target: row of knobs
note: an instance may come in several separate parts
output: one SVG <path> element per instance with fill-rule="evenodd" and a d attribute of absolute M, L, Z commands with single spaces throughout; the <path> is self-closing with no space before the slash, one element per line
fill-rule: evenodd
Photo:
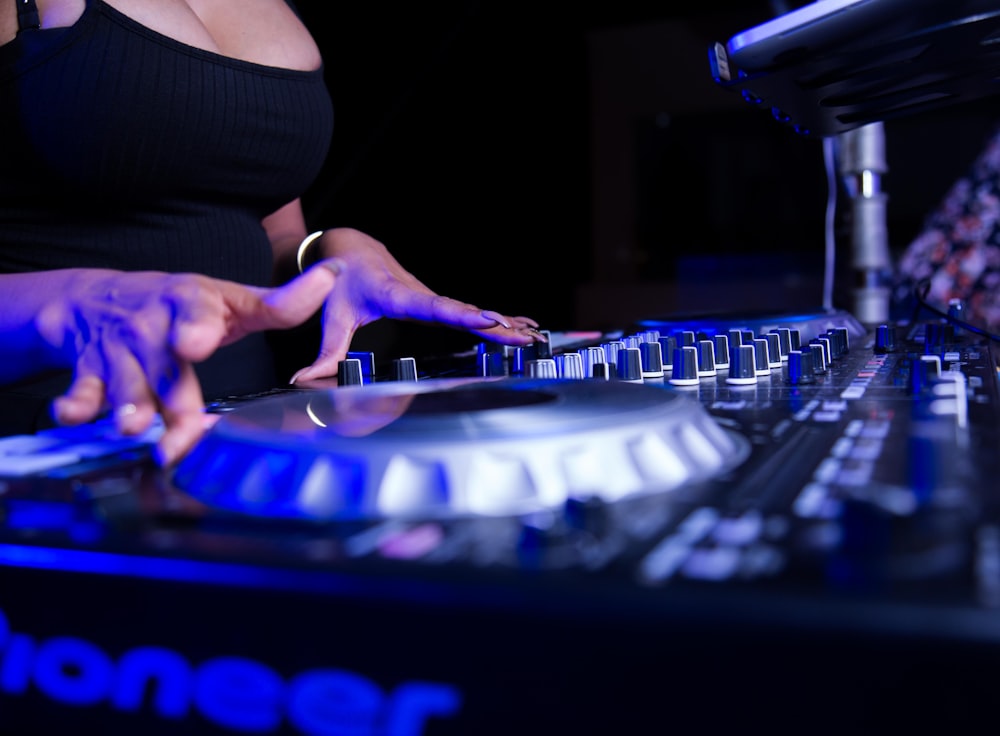
<path fill-rule="evenodd" d="M 956 349 L 961 338 L 961 328 L 948 319 L 934 322 L 928 322 L 923 325 L 923 337 L 922 341 L 924 353 L 930 355 L 940 355 Z M 876 354 L 886 354 L 901 351 L 902 347 L 897 338 L 897 327 L 889 323 L 876 326 L 873 349 Z"/>
<path fill-rule="evenodd" d="M 664 379 L 675 385 L 697 385 L 701 379 L 727 372 L 726 382 L 733 384 L 751 384 L 775 370 L 784 370 L 788 381 L 795 384 L 808 384 L 827 371 L 833 361 L 848 353 L 848 328 L 835 327 L 803 344 L 798 329 L 776 328 L 761 336 L 744 329 L 730 329 L 726 333 L 709 336 L 692 330 L 681 330 L 669 336 L 650 330 L 575 351 L 553 354 L 549 343 L 540 342 L 529 346 L 513 348 L 482 342 L 477 349 L 477 374 L 484 377 L 517 376 L 556 378 L 619 380 L 641 382 L 647 379 Z M 371 352 L 350 352 L 338 365 L 338 385 L 358 385 L 375 381 L 375 358 Z M 926 353 L 942 352 L 956 337 L 953 327 L 946 323 L 927 323 L 925 335 Z M 391 362 L 388 375 L 379 378 L 394 381 L 418 381 L 415 358 L 398 358 Z M 895 325 L 880 325 L 875 330 L 874 351 L 879 355 L 898 351 Z"/>
<path fill-rule="evenodd" d="M 775 371 L 783 371 L 789 382 L 799 384 L 814 383 L 819 375 L 828 371 L 833 361 L 845 355 L 850 347 L 847 328 L 833 328 L 803 345 L 798 329 L 778 328 L 759 336 L 750 330 L 731 329 L 727 333 L 711 335 L 684 329 L 668 337 L 655 330 L 645 331 L 574 351 L 553 355 L 547 344 L 541 343 L 511 350 L 481 346 L 478 355 L 478 373 L 482 376 L 524 375 L 530 377 L 545 378 L 617 380 L 632 382 L 663 380 L 677 386 L 697 386 L 701 380 L 725 373 L 727 382 L 733 384 L 752 384 Z"/>
<path fill-rule="evenodd" d="M 792 384 L 808 384 L 827 371 L 833 361 L 847 353 L 849 346 L 848 329 L 832 328 L 803 345 L 799 331 L 791 328 L 777 328 L 758 336 L 749 330 L 733 329 L 711 336 L 691 330 L 680 330 L 667 337 L 652 329 L 574 351 L 554 355 L 549 344 L 540 342 L 530 346 L 513 348 L 482 342 L 477 349 L 477 374 L 484 377 L 517 376 L 552 378 L 619 380 L 634 382 L 663 379 L 675 385 L 697 385 L 702 379 L 726 372 L 726 382 L 733 384 L 755 384 L 759 378 L 777 370 L 784 370 L 785 378 Z M 368 384 L 375 380 L 375 354 L 368 352 L 351 352 L 339 363 L 338 385 Z M 939 352 L 956 338 L 950 325 L 929 323 L 926 328 L 925 344 L 928 353 Z M 380 380 L 418 381 L 415 358 L 399 358 L 390 362 L 388 375 L 380 376 Z M 899 351 L 895 325 L 879 325 L 875 331 L 874 353 L 883 354 Z"/>
<path fill-rule="evenodd" d="M 344 360 L 339 361 L 337 378 L 338 386 L 370 384 L 375 380 L 375 358 L 374 353 L 363 351 L 350 351 Z M 384 380 L 411 382 L 415 382 L 419 379 L 415 359 L 411 357 L 392 359 L 389 369 L 389 374 Z"/>
<path fill-rule="evenodd" d="M 960 370 L 943 370 L 944 359 L 951 354 L 958 355 L 960 331 L 951 321 L 944 320 L 936 322 L 928 322 L 923 325 L 923 354 L 917 354 L 899 364 L 908 368 L 906 387 L 911 395 L 931 399 L 927 407 L 930 411 L 954 414 L 960 426 L 965 426 L 967 419 L 966 377 Z M 873 351 L 877 354 L 907 352 L 904 346 L 898 342 L 895 325 L 880 325 L 876 328 Z M 940 398 L 953 399 L 954 410 L 942 410 Z M 958 306 L 953 299 L 952 312 L 958 312 Z"/>

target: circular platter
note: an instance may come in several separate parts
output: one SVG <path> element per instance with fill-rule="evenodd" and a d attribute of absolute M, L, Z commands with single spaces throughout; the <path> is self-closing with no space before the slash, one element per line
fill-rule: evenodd
<path fill-rule="evenodd" d="M 514 515 L 557 506 L 571 499 L 599 498 L 608 503 L 639 494 L 664 492 L 718 475 L 743 461 L 750 449 L 745 438 L 722 428 L 694 398 L 662 386 L 611 381 L 509 378 L 433 379 L 293 391 L 249 402 L 224 415 L 174 472 L 173 485 L 211 506 L 253 515 L 318 520 L 388 518 L 439 518 L 474 515 Z"/>

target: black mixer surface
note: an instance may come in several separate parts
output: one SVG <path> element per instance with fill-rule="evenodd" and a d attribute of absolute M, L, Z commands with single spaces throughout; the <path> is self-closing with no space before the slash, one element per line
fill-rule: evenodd
<path fill-rule="evenodd" d="M 481 734 L 650 733 L 760 726 L 779 732 L 879 732 L 904 727 L 960 729 L 985 714 L 997 681 L 992 664 L 1000 652 L 1000 529 L 996 504 L 1000 471 L 1000 394 L 992 339 L 939 322 L 866 328 L 839 313 L 652 319 L 615 335 L 553 334 L 551 346 L 518 351 L 485 345 L 416 380 L 383 379 L 372 356 L 360 385 L 315 385 L 213 406 L 222 415 L 197 448 L 170 473 L 154 467 L 148 451 L 159 430 L 127 440 L 104 425 L 0 439 L 0 701 L 0 733 L 47 733 L 94 727 L 101 733 Z"/>

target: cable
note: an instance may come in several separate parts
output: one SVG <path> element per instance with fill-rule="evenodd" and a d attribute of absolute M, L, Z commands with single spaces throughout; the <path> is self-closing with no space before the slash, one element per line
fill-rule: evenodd
<path fill-rule="evenodd" d="M 926 298 L 931 284 L 928 277 L 915 284 L 913 291 L 915 302 L 911 322 L 916 322 L 921 309 L 926 310 L 944 319 L 955 326 L 987 338 L 991 340 L 1000 342 L 1000 335 L 979 327 L 945 312 L 928 302 Z"/>

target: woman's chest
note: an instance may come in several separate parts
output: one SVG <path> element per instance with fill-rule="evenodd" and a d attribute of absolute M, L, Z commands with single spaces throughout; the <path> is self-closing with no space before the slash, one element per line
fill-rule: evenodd
<path fill-rule="evenodd" d="M 190 46 L 237 59 L 263 65 L 298 70 L 311 70 L 320 67 L 320 53 L 310 34 L 284 0 L 103 0 L 110 6 L 146 28 Z M 35 0 L 42 28 L 60 28 L 73 26 L 83 16 L 89 0 Z M 18 28 L 17 8 L 23 0 L 0 0 L 0 45 L 12 40 Z"/>

